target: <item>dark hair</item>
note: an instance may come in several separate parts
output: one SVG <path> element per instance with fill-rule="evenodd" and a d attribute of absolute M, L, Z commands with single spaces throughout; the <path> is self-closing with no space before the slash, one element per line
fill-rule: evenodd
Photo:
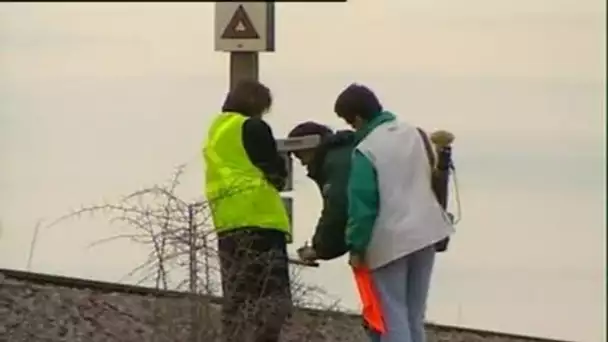
<path fill-rule="evenodd" d="M 289 132 L 288 137 L 299 137 L 309 135 L 319 135 L 323 138 L 333 134 L 332 129 L 325 125 L 320 124 L 312 121 L 308 121 L 299 124 L 295 127 Z"/>
<path fill-rule="evenodd" d="M 222 107 L 222 112 L 236 112 L 249 117 L 259 117 L 272 106 L 272 96 L 269 88 L 259 82 L 252 80 L 244 80 L 237 83 L 227 96 Z"/>
<path fill-rule="evenodd" d="M 376 96 L 368 87 L 355 83 L 350 85 L 339 94 L 334 105 L 334 112 L 340 117 L 350 122 L 356 116 L 358 116 L 365 120 L 370 120 L 384 109 Z"/>

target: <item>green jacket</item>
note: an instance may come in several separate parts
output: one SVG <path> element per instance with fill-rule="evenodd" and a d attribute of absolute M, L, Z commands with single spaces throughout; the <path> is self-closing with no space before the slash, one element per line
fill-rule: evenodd
<path fill-rule="evenodd" d="M 349 179 L 347 187 L 348 201 L 348 220 L 346 234 L 346 242 L 348 246 L 348 250 L 353 254 L 364 255 L 371 238 L 375 221 L 378 215 L 379 207 L 379 198 L 377 176 L 375 168 L 371 161 L 359 151 L 355 149 L 352 155 L 352 161 Z M 396 119 L 392 113 L 386 111 L 381 113 L 356 132 L 356 145 L 360 142 L 377 127 L 382 124 Z"/>
<path fill-rule="evenodd" d="M 323 196 L 323 209 L 312 240 L 312 246 L 320 259 L 325 260 L 333 259 L 344 255 L 347 251 L 345 236 L 348 209 L 347 194 L 347 189 L 352 153 L 354 147 L 355 135 L 353 131 L 338 131 L 323 141 L 316 151 L 314 159 L 308 168 L 308 175 L 318 186 Z"/>

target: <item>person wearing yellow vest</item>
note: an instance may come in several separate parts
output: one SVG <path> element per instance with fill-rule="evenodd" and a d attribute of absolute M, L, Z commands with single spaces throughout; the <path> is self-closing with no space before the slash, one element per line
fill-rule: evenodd
<path fill-rule="evenodd" d="M 270 90 L 261 83 L 254 81 L 242 81 L 229 92 L 222 108 L 211 124 L 203 150 L 205 165 L 205 191 L 218 239 L 218 249 L 222 280 L 223 301 L 222 316 L 224 341 L 278 342 L 282 327 L 292 308 L 286 244 L 291 240 L 291 230 L 287 213 L 279 193 L 284 186 L 287 174 L 285 161 L 280 157 L 271 128 L 261 118 L 271 108 L 272 98 Z"/>

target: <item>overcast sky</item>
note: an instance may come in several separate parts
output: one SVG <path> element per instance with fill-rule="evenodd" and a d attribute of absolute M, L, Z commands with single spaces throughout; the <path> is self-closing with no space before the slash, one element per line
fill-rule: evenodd
<path fill-rule="evenodd" d="M 277 52 L 261 56 L 261 79 L 273 89 L 276 105 L 268 119 L 279 137 L 301 120 L 319 120 L 339 128 L 344 127 L 331 111 L 336 94 L 350 82 L 359 81 L 373 86 L 387 107 L 403 119 L 428 129 L 445 128 L 456 133 L 455 155 L 464 214 L 450 252 L 439 257 L 428 318 L 439 322 L 593 342 L 605 340 L 605 235 L 605 88 L 605 2 L 600 0 L 446 0 L 372 1 L 357 0 L 346 3 L 318 4 L 277 4 Z M 176 165 L 189 162 L 180 194 L 194 201 L 202 192 L 200 145 L 207 128 L 222 101 L 227 85 L 227 55 L 213 51 L 213 4 L 4 3 L 0 5 L 0 267 L 25 268 L 34 225 L 41 218 L 51 219 L 83 204 L 97 203 L 167 179 Z M 140 262 L 145 254 L 139 247 L 123 243 L 87 250 L 87 244 L 117 232 L 102 219 L 84 219 L 41 232 L 32 265 L 32 270 L 115 281 Z M 358 300 L 344 259 L 304 273 L 308 281 L 321 285 L 349 309 L 357 309 Z M 320 205 L 317 189 L 296 167 L 296 246 L 310 237 Z"/>

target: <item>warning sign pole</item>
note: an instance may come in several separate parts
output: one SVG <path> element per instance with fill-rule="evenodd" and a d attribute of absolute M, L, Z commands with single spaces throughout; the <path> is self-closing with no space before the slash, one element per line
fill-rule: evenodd
<path fill-rule="evenodd" d="M 229 52 L 230 57 L 229 78 L 229 86 L 232 90 L 238 82 L 245 79 L 259 80 L 259 52 L 274 52 L 274 33 L 275 29 L 274 2 L 216 2 L 215 25 L 215 51 Z"/>
<path fill-rule="evenodd" d="M 274 1 L 243 2 L 231 1 L 215 2 L 215 51 L 229 52 L 230 56 L 229 77 L 229 87 L 231 91 L 242 80 L 259 80 L 259 52 L 275 52 L 275 22 Z M 289 213 L 290 221 L 292 221 L 292 212 L 293 202 L 291 196 L 282 196 L 282 198 Z M 289 259 L 290 263 L 306 266 L 319 267 L 317 262 L 308 262 L 297 259 Z M 290 185 L 285 191 L 291 191 L 291 180 Z M 292 170 L 289 169 L 290 180 L 292 176 Z"/>
<path fill-rule="evenodd" d="M 239 51 L 237 52 L 230 52 L 229 86 L 231 91 L 240 80 L 248 79 L 257 81 L 259 78 L 259 52 Z"/>

